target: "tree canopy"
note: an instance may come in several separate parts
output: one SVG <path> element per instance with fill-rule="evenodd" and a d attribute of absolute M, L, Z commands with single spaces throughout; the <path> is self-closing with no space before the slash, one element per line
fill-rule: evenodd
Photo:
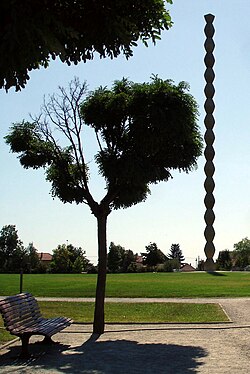
<path fill-rule="evenodd" d="M 112 273 L 136 271 L 132 268 L 131 264 L 135 264 L 135 256 L 132 250 L 127 250 L 123 247 L 120 245 L 115 245 L 114 242 L 111 242 L 109 247 L 109 251 L 107 257 L 107 263 L 108 271 Z"/>
<path fill-rule="evenodd" d="M 201 153 L 202 143 L 196 120 L 198 115 L 197 105 L 193 97 L 187 92 L 188 86 L 184 81 L 175 86 L 171 80 L 163 80 L 154 75 L 151 82 L 142 84 L 130 82 L 126 79 L 115 82 L 111 90 L 101 87 L 95 91 L 86 99 L 81 108 L 81 112 L 85 123 L 94 128 L 104 145 L 95 157 L 101 173 L 106 180 L 110 206 L 116 209 L 121 208 L 126 208 L 145 200 L 150 192 L 149 185 L 168 180 L 171 176 L 171 170 L 190 171 L 196 167 L 197 158 Z"/>
<path fill-rule="evenodd" d="M 224 251 L 220 251 L 216 262 L 216 268 L 219 270 L 230 270 L 232 267 L 232 261 L 229 250 L 222 250 Z"/>
<path fill-rule="evenodd" d="M 163 181 L 167 181 L 171 176 L 171 170 L 189 172 L 195 168 L 197 159 L 201 154 L 202 146 L 201 137 L 197 123 L 197 105 L 193 97 L 186 92 L 187 86 L 183 81 L 177 86 L 168 80 L 164 81 L 155 76 L 150 83 L 132 83 L 125 79 L 115 82 L 111 90 L 101 87 L 90 94 L 80 107 L 80 103 L 86 93 L 86 84 L 81 84 L 76 80 L 70 83 L 69 92 L 63 88 L 59 88 L 63 99 L 60 103 L 59 95 L 54 95 L 50 97 L 48 104 L 43 106 L 43 113 L 33 122 L 22 122 L 14 124 L 6 137 L 6 141 L 10 146 L 12 151 L 20 154 L 19 159 L 22 166 L 26 168 L 45 168 L 48 181 L 52 182 L 52 195 L 57 197 L 64 202 L 88 203 L 94 215 L 98 214 L 98 207 L 89 191 L 88 182 L 88 166 L 83 154 L 81 137 L 84 123 L 94 128 L 100 148 L 95 157 L 101 173 L 105 179 L 107 192 L 101 203 L 108 213 L 111 209 L 126 208 L 145 200 L 150 192 L 149 185 Z M 64 147 L 60 146 L 56 140 L 48 122 L 56 124 L 57 128 L 64 134 L 70 145 Z"/>
<path fill-rule="evenodd" d="M 19 271 L 22 266 L 23 260 L 26 255 L 26 252 L 18 235 L 15 225 L 6 225 L 1 228 L 0 234 L 0 272 L 4 273 L 5 272 L 12 272 Z"/>
<path fill-rule="evenodd" d="M 239 242 L 234 244 L 234 250 L 232 254 L 233 259 L 234 257 L 234 262 L 235 266 L 242 269 L 244 268 L 248 265 L 250 265 L 250 238 L 249 240 L 247 236 L 240 241 Z"/>
<path fill-rule="evenodd" d="M 172 244 L 170 250 L 170 254 L 169 252 L 168 257 L 171 261 L 172 260 L 176 259 L 179 263 L 180 265 L 185 259 L 185 257 L 184 257 L 181 249 L 179 244 Z"/>
<path fill-rule="evenodd" d="M 92 265 L 85 255 L 85 251 L 83 251 L 81 247 L 75 247 L 71 244 L 61 244 L 57 248 L 53 250 L 52 259 L 50 266 L 50 271 L 53 273 L 77 273 L 86 272 Z"/>
<path fill-rule="evenodd" d="M 69 65 L 93 59 L 95 54 L 100 56 L 113 58 L 122 53 L 128 58 L 133 54 L 132 49 L 140 39 L 146 44 L 149 39 L 154 42 L 159 39 L 162 31 L 171 27 L 172 22 L 169 13 L 165 8 L 165 1 L 161 0 L 73 0 L 21 0 L 1 0 L 0 5 L 0 64 L 1 68 L 0 75 L 0 86 L 7 90 L 13 86 L 18 90 L 24 87 L 29 77 L 29 71 L 48 66 L 51 59 L 58 58 Z M 173 0 L 165 0 L 170 4 Z"/>
<path fill-rule="evenodd" d="M 109 251 L 107 257 L 107 265 L 110 272 L 115 273 L 119 272 L 121 270 L 124 256 L 125 254 L 125 248 L 120 245 L 116 245 L 112 242 L 111 242 L 109 247 Z"/>
<path fill-rule="evenodd" d="M 154 267 L 159 264 L 163 264 L 166 260 L 166 256 L 164 254 L 158 247 L 156 243 L 151 243 L 145 247 L 146 251 L 146 253 L 142 253 L 144 260 L 144 264 L 145 264 L 150 267 Z"/>

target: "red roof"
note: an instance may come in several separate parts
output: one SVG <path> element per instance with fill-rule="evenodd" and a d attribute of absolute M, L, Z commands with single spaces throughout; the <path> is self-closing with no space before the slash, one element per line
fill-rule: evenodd
<path fill-rule="evenodd" d="M 40 252 L 42 253 L 37 253 L 40 260 L 41 261 L 51 261 L 52 259 L 52 255 L 50 253 L 46 253 Z"/>
<path fill-rule="evenodd" d="M 196 271 L 196 269 L 190 264 L 184 263 L 186 264 L 183 264 L 180 270 L 180 271 L 187 272 L 192 271 Z"/>

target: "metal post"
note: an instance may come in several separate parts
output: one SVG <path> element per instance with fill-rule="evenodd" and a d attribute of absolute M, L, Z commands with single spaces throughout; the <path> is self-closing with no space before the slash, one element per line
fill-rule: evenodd
<path fill-rule="evenodd" d="M 21 268 L 20 271 L 20 293 L 22 293 L 23 287 L 23 268 Z"/>

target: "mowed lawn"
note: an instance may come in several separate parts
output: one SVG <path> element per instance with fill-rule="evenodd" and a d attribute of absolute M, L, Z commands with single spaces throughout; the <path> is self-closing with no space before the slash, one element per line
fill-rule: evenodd
<path fill-rule="evenodd" d="M 201 297 L 243 297 L 250 296 L 250 272 L 227 272 L 211 274 L 198 272 L 196 273 L 155 273 L 133 274 L 108 274 L 106 297 L 133 297 L 164 298 L 175 297 L 179 298 L 188 297 L 194 298 Z M 134 304 L 128 303 L 106 303 L 106 322 L 135 323 L 171 323 L 176 322 L 193 323 L 227 322 L 227 317 L 218 304 L 191 304 L 169 303 L 138 303 Z M 95 297 L 96 275 L 78 274 L 39 274 L 29 275 L 23 274 L 23 290 L 30 292 L 37 297 L 62 297 L 66 298 L 73 297 Z M 91 323 L 93 318 L 94 303 L 48 302 L 39 302 L 44 317 L 51 317 L 57 315 L 63 315 L 73 318 L 76 322 Z M 0 296 L 11 295 L 19 292 L 20 276 L 16 274 L 0 274 Z M 0 317 L 0 344 L 13 338 L 3 327 L 3 322 Z"/>
<path fill-rule="evenodd" d="M 127 274 L 108 274 L 107 278 L 106 297 L 136 297 L 140 298 L 144 297 L 153 298 L 151 297 L 164 298 L 176 297 L 178 298 L 189 297 L 193 298 L 202 297 L 243 297 L 250 296 L 250 272 L 219 272 L 212 274 L 204 272 L 182 273 L 149 273 Z M 95 297 L 96 275 L 88 274 L 24 274 L 23 279 L 23 290 L 30 292 L 35 296 L 60 297 Z M 19 293 L 19 274 L 0 274 L 0 295 L 3 296 Z"/>
<path fill-rule="evenodd" d="M 219 304 L 179 303 L 109 303 L 105 303 L 105 319 L 106 323 L 192 323 L 228 322 L 228 318 L 222 309 Z M 43 316 L 47 318 L 63 315 L 71 318 L 78 323 L 92 323 L 94 314 L 94 302 L 39 301 L 39 305 Z M 0 316 L 0 345 L 15 338 L 6 331 L 3 326 L 3 321 Z"/>

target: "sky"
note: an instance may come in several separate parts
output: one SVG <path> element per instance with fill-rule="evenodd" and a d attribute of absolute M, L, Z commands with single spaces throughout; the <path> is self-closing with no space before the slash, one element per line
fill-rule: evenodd
<path fill-rule="evenodd" d="M 49 68 L 33 71 L 26 87 L 20 92 L 0 90 L 0 230 L 4 225 L 15 224 L 19 237 L 26 247 L 31 241 L 39 252 L 51 252 L 61 243 L 71 243 L 84 249 L 87 256 L 93 263 L 97 263 L 97 233 L 96 220 L 86 205 L 64 204 L 50 195 L 50 185 L 45 179 L 43 170 L 26 170 L 21 167 L 16 154 L 11 154 L 3 138 L 13 123 L 29 119 L 30 114 L 39 114 L 44 95 L 56 93 L 59 85 L 66 86 L 76 76 L 82 81 L 87 81 L 89 90 L 93 90 L 101 85 L 111 87 L 113 81 L 125 77 L 135 82 L 148 82 L 153 73 L 164 79 L 171 79 L 176 83 L 183 81 L 190 83 L 190 92 L 199 104 L 199 124 L 202 135 L 205 131 L 204 120 L 204 75 L 205 69 L 204 60 L 205 24 L 204 15 L 211 13 L 215 16 L 214 24 L 215 30 L 214 41 L 216 46 L 214 53 L 216 61 L 214 68 L 216 78 L 214 82 L 216 93 L 214 99 L 216 107 L 214 114 L 215 120 L 215 176 L 215 203 L 214 210 L 216 218 L 214 223 L 215 235 L 214 243 L 216 249 L 214 260 L 218 257 L 219 251 L 226 249 L 232 250 L 235 243 L 250 235 L 250 201 L 249 197 L 250 185 L 250 133 L 249 129 L 250 113 L 249 95 L 250 79 L 250 0 L 175 0 L 167 5 L 174 23 L 171 29 L 163 33 L 161 39 L 156 46 L 150 44 L 148 48 L 141 44 L 134 48 L 134 56 L 128 60 L 121 56 L 114 60 L 100 59 L 97 55 L 93 61 L 69 67 L 59 61 L 51 62 Z M 195 265 L 197 259 L 205 259 L 204 217 L 205 209 L 204 171 L 205 157 L 201 156 L 198 162 L 198 169 L 188 174 L 175 172 L 172 179 L 152 187 L 151 194 L 146 201 L 130 208 L 113 211 L 108 218 L 107 245 L 111 241 L 137 253 L 144 252 L 145 246 L 154 241 L 164 253 L 168 254 L 172 243 L 178 243 L 187 262 Z M 94 165 L 95 143 L 89 132 L 84 140 L 87 150 L 87 155 L 92 169 L 91 180 L 91 190 L 98 201 L 104 196 L 103 182 Z"/>

